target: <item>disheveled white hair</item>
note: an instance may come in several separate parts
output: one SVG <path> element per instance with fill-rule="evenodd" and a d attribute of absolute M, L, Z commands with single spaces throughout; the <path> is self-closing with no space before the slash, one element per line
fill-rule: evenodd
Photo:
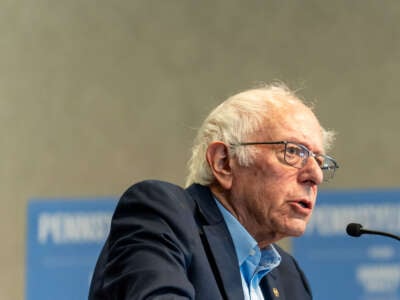
<path fill-rule="evenodd" d="M 310 108 L 311 107 L 298 98 L 287 86 L 281 83 L 277 83 L 253 89 L 242 92 L 231 97 L 216 107 L 207 117 L 199 129 L 192 148 L 192 154 L 188 164 L 189 173 L 186 182 L 186 187 L 195 182 L 206 186 L 214 181 L 214 177 L 206 159 L 206 154 L 209 144 L 215 141 L 220 141 L 229 146 L 245 141 L 248 136 L 261 128 L 268 120 L 268 116 L 273 116 L 273 111 L 284 107 L 291 103 L 300 103 Z M 238 158 L 238 163 L 243 166 L 249 166 L 252 162 L 254 152 L 247 147 L 229 147 L 230 155 L 234 155 Z M 331 146 L 334 138 L 334 132 L 322 129 L 323 140 L 325 151 Z"/>

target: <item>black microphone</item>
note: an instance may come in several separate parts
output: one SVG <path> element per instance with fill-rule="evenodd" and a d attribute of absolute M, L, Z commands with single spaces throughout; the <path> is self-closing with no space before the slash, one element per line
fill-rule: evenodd
<path fill-rule="evenodd" d="M 379 231 L 364 229 L 362 225 L 357 223 L 349 223 L 346 228 L 346 230 L 347 234 L 354 237 L 358 237 L 362 235 L 363 234 L 372 234 L 385 236 L 393 238 L 400 241 L 400 237 L 390 233 Z"/>

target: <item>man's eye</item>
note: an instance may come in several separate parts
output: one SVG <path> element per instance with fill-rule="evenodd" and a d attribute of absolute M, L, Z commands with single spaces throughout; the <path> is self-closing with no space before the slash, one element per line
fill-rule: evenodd
<path fill-rule="evenodd" d="M 287 147 L 286 152 L 291 155 L 295 155 L 302 156 L 301 154 L 302 152 L 300 148 L 296 147 Z"/>

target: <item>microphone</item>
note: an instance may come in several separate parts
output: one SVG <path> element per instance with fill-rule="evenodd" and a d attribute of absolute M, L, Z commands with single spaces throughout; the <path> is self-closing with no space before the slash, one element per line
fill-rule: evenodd
<path fill-rule="evenodd" d="M 362 235 L 363 234 L 369 234 L 380 235 L 390 237 L 400 241 L 400 237 L 390 233 L 379 231 L 364 229 L 362 225 L 357 223 L 349 223 L 346 228 L 346 230 L 347 234 L 353 237 L 358 237 Z"/>

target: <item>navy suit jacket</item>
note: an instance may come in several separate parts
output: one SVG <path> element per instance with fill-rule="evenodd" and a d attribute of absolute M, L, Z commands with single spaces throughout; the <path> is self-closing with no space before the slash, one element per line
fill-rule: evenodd
<path fill-rule="evenodd" d="M 157 181 L 144 181 L 129 188 L 121 198 L 114 213 L 109 236 L 99 257 L 93 276 L 89 294 L 89 300 L 124 299 L 183 299 L 216 300 L 222 299 L 237 300 L 244 300 L 239 267 L 232 239 L 222 216 L 208 187 L 195 184 L 185 190 L 173 184 Z M 290 300 L 312 300 L 311 292 L 305 276 L 292 256 L 276 246 L 282 258 L 281 264 L 262 279 L 260 283 L 265 299 Z"/>

